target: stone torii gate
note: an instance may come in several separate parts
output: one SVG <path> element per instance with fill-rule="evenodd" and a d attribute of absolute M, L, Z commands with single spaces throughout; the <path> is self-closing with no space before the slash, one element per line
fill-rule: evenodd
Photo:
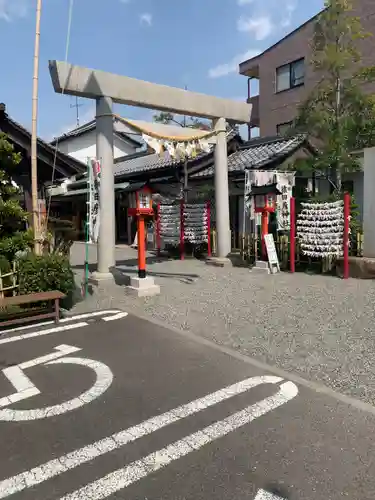
<path fill-rule="evenodd" d="M 96 100 L 96 138 L 97 157 L 102 163 L 100 188 L 101 210 L 98 249 L 98 266 L 95 279 L 109 279 L 113 277 L 109 270 L 115 265 L 115 213 L 113 159 L 113 103 L 117 103 L 211 119 L 216 133 L 216 143 L 214 156 L 215 166 L 215 200 L 217 233 L 218 241 L 216 258 L 219 264 L 224 265 L 231 250 L 227 156 L 226 120 L 239 124 L 246 124 L 250 121 L 252 105 L 157 84 L 92 69 L 72 65 L 67 63 L 54 60 L 49 62 L 49 69 L 55 92 L 63 94 L 72 95 Z"/>

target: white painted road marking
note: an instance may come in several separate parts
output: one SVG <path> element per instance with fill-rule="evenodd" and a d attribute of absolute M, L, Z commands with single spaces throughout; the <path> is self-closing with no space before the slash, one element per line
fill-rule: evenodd
<path fill-rule="evenodd" d="M 78 351 L 82 349 L 73 346 L 61 345 L 55 348 L 58 351 L 20 364 L 3 370 L 4 374 L 13 385 L 17 392 L 9 396 L 0 399 L 0 419 L 4 421 L 21 421 L 41 419 L 58 415 L 78 408 L 89 403 L 104 393 L 109 387 L 113 380 L 113 375 L 108 366 L 100 362 L 84 358 L 69 357 L 65 356 Z M 59 363 L 67 363 L 76 364 L 88 367 L 96 372 L 96 381 L 92 387 L 78 397 L 58 405 L 41 408 L 26 410 L 16 410 L 3 407 L 41 393 L 24 373 L 23 370 L 41 364 L 49 365 Z"/>
<path fill-rule="evenodd" d="M 73 321 L 78 321 L 84 319 L 88 319 L 94 317 L 104 316 L 108 314 L 112 315 L 125 314 L 121 316 L 120 315 L 119 319 L 128 315 L 128 313 L 123 313 L 119 310 L 103 310 L 105 311 L 99 310 L 101 311 L 95 311 L 90 313 L 86 313 L 72 316 L 60 319 L 60 323 L 67 323 Z M 52 321 L 47 321 L 36 323 L 29 325 L 16 327 L 11 329 L 7 329 L 0 333 L 5 334 L 12 333 L 17 331 L 21 331 L 33 328 L 38 328 L 42 326 L 46 326 L 54 323 L 53 319 Z"/>
<path fill-rule="evenodd" d="M 260 385 L 265 384 L 276 384 L 282 381 L 282 378 L 274 376 L 257 376 L 241 381 L 171 410 L 160 415 L 155 416 L 137 425 L 119 432 L 55 459 L 49 461 L 28 471 L 23 472 L 0 482 L 0 498 L 5 498 L 13 494 L 27 489 L 93 460 L 98 457 L 122 447 L 129 443 L 148 435 L 173 423 L 188 417 Z M 297 392 L 296 386 L 292 384 Z"/>
<path fill-rule="evenodd" d="M 3 338 L 0 339 L 0 345 L 3 344 L 10 343 L 18 341 L 35 337 L 44 336 L 49 334 L 61 332 L 70 330 L 86 326 L 88 326 L 88 322 L 78 322 L 80 323 L 70 324 L 60 326 L 50 329 L 42 330 L 16 336 Z"/>
<path fill-rule="evenodd" d="M 49 362 L 60 357 L 79 351 L 82 349 L 71 346 L 65 345 L 61 345 L 54 348 L 58 351 L 47 355 L 39 357 L 23 363 L 3 369 L 2 371 L 4 375 L 15 388 L 16 392 L 7 397 L 0 398 L 0 408 L 33 396 L 40 394 L 40 392 L 23 371 L 28 368 Z"/>
<path fill-rule="evenodd" d="M 294 382 L 285 382 L 280 387 L 279 391 L 274 395 L 266 398 L 259 402 L 249 406 L 242 410 L 233 414 L 226 418 L 211 425 L 143 458 L 115 471 L 60 499 L 61 500 L 80 500 L 84 499 L 97 500 L 104 499 L 168 465 L 172 462 L 179 459 L 228 434 L 286 403 L 295 397 L 299 392 Z"/>
<path fill-rule="evenodd" d="M 286 500 L 272 493 L 270 493 L 262 489 L 258 490 L 257 494 L 254 500 Z"/>
<path fill-rule="evenodd" d="M 112 321 L 121 319 L 129 315 L 128 314 L 127 312 L 119 312 L 115 315 L 113 316 L 109 316 L 102 319 L 105 321 Z"/>

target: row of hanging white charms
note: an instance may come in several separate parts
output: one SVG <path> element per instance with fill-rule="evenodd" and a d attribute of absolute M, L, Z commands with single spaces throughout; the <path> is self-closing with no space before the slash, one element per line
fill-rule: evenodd
<path fill-rule="evenodd" d="M 305 202 L 301 202 L 301 206 L 303 209 L 318 210 L 322 211 L 325 210 L 330 210 L 339 208 L 344 206 L 344 202 L 341 200 L 337 200 L 339 201 L 331 202 L 313 203 Z"/>
<path fill-rule="evenodd" d="M 333 252 L 327 251 L 311 251 L 305 250 L 304 249 L 303 254 L 309 257 L 319 258 L 330 257 L 336 257 L 338 258 L 343 256 L 343 252 L 339 251 L 331 251 Z"/>
<path fill-rule="evenodd" d="M 180 205 L 175 205 L 159 204 L 159 226 L 160 236 L 165 243 L 178 244 L 180 241 L 180 232 L 181 228 L 180 213 Z"/>
<path fill-rule="evenodd" d="M 342 211 L 337 213 L 318 212 L 314 213 L 308 213 L 307 211 L 303 211 L 300 215 L 300 219 L 305 220 L 314 220 L 327 221 L 332 220 L 338 218 L 343 218 L 343 214 Z"/>
<path fill-rule="evenodd" d="M 303 209 L 297 219 L 297 236 L 300 241 L 302 253 L 311 257 L 323 257 L 334 256 L 339 257 L 343 255 L 344 216 L 343 209 L 343 201 L 337 201 L 339 202 L 315 204 L 307 203 L 302 203 Z"/>
<path fill-rule="evenodd" d="M 344 220 L 337 220 L 329 223 L 322 224 L 318 221 L 299 221 L 297 224 L 297 229 L 304 231 L 306 231 L 310 228 L 312 232 L 325 232 L 330 231 L 334 232 L 336 230 L 342 230 L 344 226 Z"/>
<path fill-rule="evenodd" d="M 201 139 L 183 142 L 175 142 L 163 139 L 159 139 L 153 138 L 143 133 L 142 137 L 149 146 L 154 149 L 155 153 L 160 155 L 167 152 L 172 159 L 183 159 L 187 157 L 192 158 L 203 152 L 208 154 L 211 150 L 211 147 L 207 140 Z"/>
<path fill-rule="evenodd" d="M 200 244 L 208 241 L 208 229 L 207 224 L 208 220 L 207 205 L 205 204 L 184 204 L 184 239 L 192 243 Z"/>

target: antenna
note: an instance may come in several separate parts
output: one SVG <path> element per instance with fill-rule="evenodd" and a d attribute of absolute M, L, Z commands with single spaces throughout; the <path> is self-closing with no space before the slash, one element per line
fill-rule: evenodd
<path fill-rule="evenodd" d="M 184 115 L 183 120 L 183 126 L 185 129 L 186 125 L 186 115 Z M 185 85 L 184 90 L 186 91 L 188 90 L 187 85 Z"/>
<path fill-rule="evenodd" d="M 75 104 L 71 104 L 70 106 L 71 110 L 72 108 L 76 108 L 76 122 L 77 128 L 78 128 L 80 124 L 79 115 L 79 108 L 83 106 L 83 103 L 79 103 L 78 98 L 78 96 L 76 96 L 75 99 Z"/>

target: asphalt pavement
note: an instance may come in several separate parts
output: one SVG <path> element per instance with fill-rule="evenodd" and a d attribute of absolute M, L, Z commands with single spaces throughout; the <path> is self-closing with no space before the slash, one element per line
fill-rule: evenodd
<path fill-rule="evenodd" d="M 98 311 L 65 320 L 57 327 L 50 323 L 0 334 L 0 498 L 45 500 L 112 499 L 143 500 L 343 500 L 373 500 L 375 496 L 375 446 L 372 438 L 375 428 L 375 408 L 271 367 L 265 366 L 212 344 L 120 311 Z"/>

